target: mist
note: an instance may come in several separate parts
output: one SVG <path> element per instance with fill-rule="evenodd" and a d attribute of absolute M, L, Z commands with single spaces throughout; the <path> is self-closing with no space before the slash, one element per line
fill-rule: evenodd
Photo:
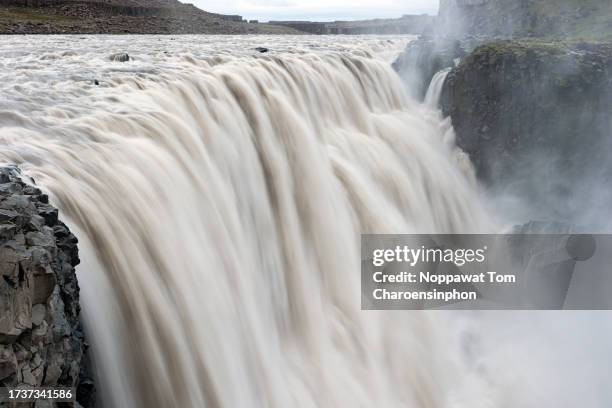
<path fill-rule="evenodd" d="M 612 90 L 612 51 L 604 44 L 610 6 L 606 1 L 586 1 L 568 11 L 569 1 L 550 2 L 484 1 L 443 0 L 440 18 L 433 37 L 423 38 L 411 44 L 395 65 L 412 97 L 418 100 L 427 99 L 444 75 L 439 108 L 452 122 L 457 144 L 467 154 L 480 182 L 483 202 L 502 232 L 511 233 L 516 226 L 526 226 L 526 232 L 541 233 L 563 230 L 579 233 L 612 233 L 609 204 L 612 200 Z M 452 316 L 460 331 L 468 366 L 489 379 L 490 392 L 483 395 L 484 401 L 502 400 L 507 407 L 609 407 L 612 403 L 612 394 L 607 383 L 611 375 L 612 314 L 608 311 L 588 311 L 532 312 L 469 312 Z M 457 7 L 457 3 L 470 4 L 467 8 Z M 539 6 L 523 8 L 521 4 Z"/>
<path fill-rule="evenodd" d="M 607 15 L 611 13 L 609 2 L 598 0 L 585 1 L 578 6 L 569 0 L 556 1 L 554 7 L 546 1 L 443 0 L 434 37 L 412 43 L 396 65 L 414 98 L 422 99 L 427 85 L 436 72 L 460 64 L 448 75 L 442 90 L 441 109 L 453 119 L 458 145 L 468 153 L 486 190 L 493 211 L 506 223 L 523 223 L 536 220 L 569 224 L 582 231 L 611 232 L 612 228 L 607 204 L 612 196 L 612 189 L 608 181 L 612 176 L 612 120 L 610 114 L 612 110 L 612 47 L 605 44 Z M 598 40 L 588 43 L 586 35 L 597 36 Z"/>

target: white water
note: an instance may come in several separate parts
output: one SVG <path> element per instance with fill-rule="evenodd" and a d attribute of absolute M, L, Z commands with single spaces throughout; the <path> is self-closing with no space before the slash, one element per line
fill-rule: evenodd
<path fill-rule="evenodd" d="M 424 104 L 431 109 L 437 109 L 439 104 L 443 88 L 444 83 L 447 77 L 451 70 L 451 68 L 446 68 L 436 73 L 432 79 L 429 87 L 425 95 Z"/>
<path fill-rule="evenodd" d="M 540 407 L 544 397 L 512 393 L 509 382 L 520 381 L 524 374 L 512 372 L 499 384 L 489 370 L 512 369 L 512 356 L 483 368 L 481 358 L 473 358 L 474 342 L 473 318 L 456 314 L 369 312 L 360 311 L 359 262 L 359 233 L 478 232 L 494 230 L 481 205 L 468 161 L 454 146 L 451 127 L 434 109 L 411 102 L 388 61 L 407 39 L 303 37 L 87 37 L 77 42 L 71 37 L 3 38 L 2 83 L 4 98 L 0 107 L 0 158 L 18 164 L 48 192 L 80 239 L 82 264 L 78 269 L 86 324 L 97 370 L 99 391 L 105 407 L 412 407 L 419 408 Z M 108 53 L 126 50 L 137 59 L 128 64 L 110 63 Z M 269 45 L 274 51 L 265 57 L 249 50 L 257 45 Z"/>

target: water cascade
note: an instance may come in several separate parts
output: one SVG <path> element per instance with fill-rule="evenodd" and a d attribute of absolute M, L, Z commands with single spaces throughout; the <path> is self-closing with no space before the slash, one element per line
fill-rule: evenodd
<path fill-rule="evenodd" d="M 391 66 L 367 48 L 340 53 L 332 48 L 319 51 L 290 52 L 262 57 L 244 56 L 203 59 L 190 56 L 174 57 L 168 71 L 139 73 L 109 69 L 105 88 L 68 91 L 52 105 L 43 95 L 29 101 L 15 98 L 2 104 L 1 161 L 17 164 L 46 190 L 80 240 L 82 265 L 78 268 L 86 325 L 93 353 L 101 401 L 105 407 L 234 407 L 489 407 L 478 372 L 465 367 L 460 336 L 450 319 L 436 314 L 376 313 L 360 311 L 360 233 L 471 232 L 490 230 L 467 159 L 453 146 L 451 126 L 436 113 L 422 114 L 435 105 L 443 75 L 436 76 L 425 107 L 411 101 Z M 39 110 L 39 116 L 25 116 L 25 109 Z M 12 87 L 8 97 L 24 90 Z M 57 58 L 78 58 L 74 53 Z"/>

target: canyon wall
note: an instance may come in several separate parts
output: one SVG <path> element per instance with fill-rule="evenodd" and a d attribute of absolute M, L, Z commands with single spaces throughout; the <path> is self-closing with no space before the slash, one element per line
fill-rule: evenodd
<path fill-rule="evenodd" d="M 587 197 L 611 197 L 612 191 L 606 181 L 612 179 L 612 166 L 609 159 L 612 151 L 612 44 L 600 43 L 584 43 L 568 44 L 530 40 L 491 42 L 477 48 L 454 69 L 449 74 L 443 87 L 441 104 L 444 114 L 451 117 L 457 136 L 457 143 L 470 157 L 476 168 L 480 179 L 488 186 L 540 207 L 536 210 L 551 213 L 558 219 L 583 220 L 597 204 Z"/>
<path fill-rule="evenodd" d="M 438 34 L 442 36 L 458 37 L 471 36 L 484 36 L 500 38 L 523 37 L 546 37 L 564 39 L 569 37 L 584 39 L 612 39 L 612 6 L 609 0 L 440 0 Z"/>
<path fill-rule="evenodd" d="M 442 93 L 442 108 L 445 114 L 451 116 L 461 147 L 471 155 L 482 178 L 489 179 L 511 170 L 506 166 L 513 166 L 514 162 L 506 159 L 509 154 L 516 160 L 516 154 L 529 154 L 535 150 L 546 149 L 547 154 L 560 150 L 583 152 L 609 135 L 612 107 L 612 46 L 580 44 L 574 46 L 536 41 L 496 41 L 479 47 L 466 58 L 448 76 Z"/>
<path fill-rule="evenodd" d="M 436 35 L 410 44 L 394 65 L 416 98 L 422 99 L 433 76 L 442 69 L 450 69 L 442 88 L 441 105 L 444 114 L 451 117 L 459 147 L 468 153 L 481 180 L 494 197 L 521 203 L 513 207 L 525 209 L 526 219 L 546 216 L 599 228 L 607 217 L 604 210 L 588 208 L 612 199 L 612 189 L 605 180 L 612 178 L 612 166 L 608 164 L 612 149 L 612 74 L 612 8 L 608 0 L 441 0 Z"/>
<path fill-rule="evenodd" d="M 58 218 L 58 211 L 49 204 L 48 197 L 35 187 L 22 181 L 22 176 L 16 167 L 1 167 L 0 172 L 0 276 L 0 382 L 0 387 L 12 387 L 33 386 L 79 388 L 80 400 L 88 407 L 93 400 L 93 384 L 87 376 L 85 366 L 87 348 L 80 323 L 79 288 L 74 268 L 79 262 L 77 239 Z"/>

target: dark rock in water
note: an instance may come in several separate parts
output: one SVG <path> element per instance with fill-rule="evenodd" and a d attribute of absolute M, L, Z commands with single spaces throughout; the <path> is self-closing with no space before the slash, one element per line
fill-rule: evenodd
<path fill-rule="evenodd" d="M 82 375 L 82 379 L 77 390 L 77 400 L 81 405 L 83 407 L 95 407 L 95 385 L 93 381 L 89 376 L 84 379 Z"/>
<path fill-rule="evenodd" d="M 1 167 L 0 172 L 0 387 L 31 386 L 62 387 L 78 387 L 86 351 L 83 332 L 80 323 L 79 289 L 74 267 L 79 263 L 77 239 L 58 218 L 57 211 L 48 204 L 48 197 L 37 188 L 23 182 L 19 169 L 15 167 Z M 89 399 L 93 400 L 93 387 L 87 386 L 92 388 Z"/>
<path fill-rule="evenodd" d="M 255 50 L 261 53 L 265 53 L 269 52 L 269 49 L 264 47 L 259 47 L 255 48 Z"/>
<path fill-rule="evenodd" d="M 117 54 L 113 54 L 108 58 L 112 61 L 119 62 L 126 62 L 130 60 L 130 56 L 126 53 L 115 53 Z"/>

